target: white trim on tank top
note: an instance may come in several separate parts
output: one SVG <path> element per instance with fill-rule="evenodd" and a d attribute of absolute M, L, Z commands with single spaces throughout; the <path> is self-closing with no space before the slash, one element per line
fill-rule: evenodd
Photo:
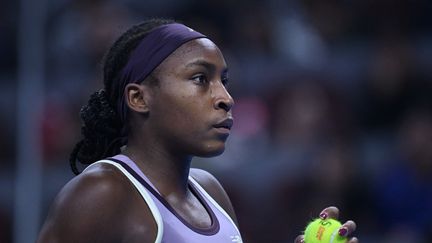
<path fill-rule="evenodd" d="M 115 162 L 108 160 L 100 160 L 94 163 L 93 163 L 84 170 L 85 171 L 86 170 L 91 166 L 95 164 L 104 163 L 110 164 L 114 166 L 122 172 L 132 183 L 146 202 L 155 220 L 158 227 L 157 237 L 156 235 L 155 243 L 160 243 L 162 242 L 163 230 L 163 223 L 161 215 L 156 205 L 151 197 L 149 193 L 140 182 L 139 182 L 124 168 L 119 164 Z"/>

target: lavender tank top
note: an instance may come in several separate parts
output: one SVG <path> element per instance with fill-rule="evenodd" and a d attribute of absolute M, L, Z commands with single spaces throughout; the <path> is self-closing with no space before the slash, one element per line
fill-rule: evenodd
<path fill-rule="evenodd" d="M 179 215 L 160 194 L 150 181 L 130 158 L 124 155 L 117 155 L 106 160 L 102 160 L 95 163 L 108 163 L 113 165 L 119 169 L 133 184 L 146 202 L 152 212 L 158 227 L 158 233 L 155 242 L 168 243 L 231 243 L 235 242 L 239 243 L 243 243 L 240 233 L 232 219 L 214 199 L 191 177 L 189 177 L 189 185 L 190 189 L 202 204 L 205 208 L 211 218 L 211 226 L 207 228 L 197 228 L 190 224 Z"/>

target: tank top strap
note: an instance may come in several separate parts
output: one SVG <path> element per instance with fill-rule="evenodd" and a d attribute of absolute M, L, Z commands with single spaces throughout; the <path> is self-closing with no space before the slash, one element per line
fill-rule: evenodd
<path fill-rule="evenodd" d="M 151 188 L 159 194 L 160 194 L 158 190 L 157 189 L 143 172 L 139 168 L 134 161 L 133 161 L 127 156 L 122 154 L 118 154 L 110 158 L 107 158 L 121 164 L 125 164 L 129 167 L 143 179 Z"/>
<path fill-rule="evenodd" d="M 89 165 L 84 171 L 85 171 L 97 164 L 109 164 L 115 167 L 127 177 L 137 190 L 147 204 L 156 222 L 158 231 L 156 236 L 155 243 L 161 243 L 163 238 L 164 230 L 164 226 L 162 217 L 160 212 L 150 194 L 144 187 L 142 183 L 141 183 L 126 169 L 127 167 L 122 166 L 118 161 L 114 161 L 106 159 L 107 160 L 100 160 Z"/>

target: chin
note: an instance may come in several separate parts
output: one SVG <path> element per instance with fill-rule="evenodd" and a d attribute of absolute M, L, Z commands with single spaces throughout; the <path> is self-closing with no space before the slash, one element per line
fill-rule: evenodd
<path fill-rule="evenodd" d="M 207 146 L 205 150 L 200 153 L 197 153 L 196 156 L 207 158 L 214 157 L 222 154 L 225 150 L 225 144 L 221 145 L 223 146 Z"/>

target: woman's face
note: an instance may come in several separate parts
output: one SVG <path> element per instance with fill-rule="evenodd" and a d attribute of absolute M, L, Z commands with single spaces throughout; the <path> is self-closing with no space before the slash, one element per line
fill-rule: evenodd
<path fill-rule="evenodd" d="M 159 137 L 161 144 L 171 151 L 194 156 L 208 157 L 221 154 L 225 148 L 225 141 L 229 135 L 232 124 L 231 106 L 235 103 L 225 87 L 228 78 L 227 67 L 222 54 L 216 45 L 208 39 L 203 38 L 190 41 L 182 45 L 157 67 L 153 74 L 159 81 L 158 85 L 154 87 L 150 106 L 149 121 L 155 136 Z"/>

